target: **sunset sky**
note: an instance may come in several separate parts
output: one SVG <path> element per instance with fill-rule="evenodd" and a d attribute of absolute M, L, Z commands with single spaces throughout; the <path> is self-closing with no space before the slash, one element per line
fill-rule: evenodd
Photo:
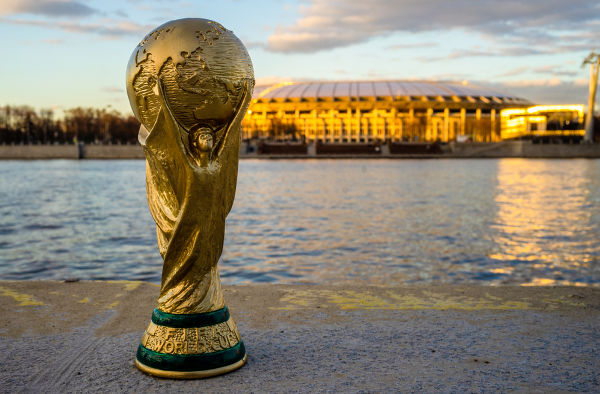
<path fill-rule="evenodd" d="M 0 67 L 0 105 L 30 105 L 36 108 L 54 108 L 56 112 L 76 106 L 111 107 L 125 113 L 131 113 L 124 86 L 126 64 L 135 46 L 153 28 L 169 20 L 187 17 L 197 17 L 216 20 L 235 33 L 245 44 L 253 60 L 257 84 L 287 80 L 318 80 L 397 79 L 462 81 L 487 86 L 540 103 L 587 103 L 589 70 L 580 66 L 590 50 L 600 50 L 600 3 L 596 0 L 506 0 L 502 1 L 480 0 L 397 0 L 324 0 L 268 1 L 224 0 L 202 1 L 133 0 L 58 0 L 0 0 L 0 36 L 2 51 Z"/>

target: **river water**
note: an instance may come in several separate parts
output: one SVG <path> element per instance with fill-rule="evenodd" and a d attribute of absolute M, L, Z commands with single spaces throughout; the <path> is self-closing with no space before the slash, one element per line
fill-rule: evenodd
<path fill-rule="evenodd" d="M 529 284 L 540 285 L 571 284 L 600 287 L 600 160 L 566 160 L 494 159 L 476 160 L 241 160 L 235 205 L 227 220 L 226 237 L 220 268 L 223 283 L 295 283 L 332 284 L 350 282 L 368 284 Z M 124 279 L 160 282 L 162 262 L 157 250 L 155 227 L 146 202 L 144 161 L 51 161 L 0 161 L 0 279 Z"/>

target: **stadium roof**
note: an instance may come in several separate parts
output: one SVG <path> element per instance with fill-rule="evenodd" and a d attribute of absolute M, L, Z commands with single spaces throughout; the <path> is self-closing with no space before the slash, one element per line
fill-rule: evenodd
<path fill-rule="evenodd" d="M 302 82 L 287 82 L 269 86 L 256 86 L 253 96 L 255 100 L 266 101 L 292 100 L 359 97 L 453 97 L 464 99 L 471 97 L 492 100 L 496 100 L 500 102 L 509 101 L 527 103 L 527 100 L 479 86 L 457 82 L 416 81 L 390 80 L 388 81 L 324 81 Z"/>

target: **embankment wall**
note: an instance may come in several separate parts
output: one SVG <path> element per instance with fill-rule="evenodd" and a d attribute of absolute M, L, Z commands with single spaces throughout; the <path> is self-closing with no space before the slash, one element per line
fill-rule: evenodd
<path fill-rule="evenodd" d="M 528 141 L 505 141 L 497 143 L 453 143 L 442 146 L 442 152 L 435 154 L 407 154 L 403 153 L 391 154 L 388 149 L 381 149 L 380 154 L 360 154 L 349 152 L 345 154 L 320 154 L 313 149 L 313 145 L 309 145 L 306 154 L 259 154 L 255 153 L 245 154 L 246 150 L 242 145 L 240 158 L 265 158 L 269 159 L 286 158 L 385 158 L 393 159 L 412 158 L 555 158 L 600 158 L 600 144 L 533 144 Z M 142 147 L 138 145 L 0 145 L 0 160 L 59 159 L 143 159 L 144 155 Z"/>

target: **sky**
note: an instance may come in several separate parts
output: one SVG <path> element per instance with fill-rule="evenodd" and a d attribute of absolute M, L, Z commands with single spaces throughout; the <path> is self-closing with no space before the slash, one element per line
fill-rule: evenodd
<path fill-rule="evenodd" d="M 215 20 L 234 32 L 246 46 L 253 61 L 257 85 L 292 80 L 387 80 L 391 79 L 456 81 L 485 86 L 541 104 L 587 104 L 589 72 L 581 63 L 592 50 L 600 51 L 600 3 L 596 0 L 363 0 L 195 0 L 0 0 L 0 40 L 2 51 L 0 66 L 0 105 L 29 105 L 37 109 L 51 108 L 59 115 L 62 110 L 79 106 L 114 109 L 126 114 L 131 114 L 125 88 L 125 71 L 128 59 L 139 41 L 156 26 L 173 19 L 195 17 Z"/>

